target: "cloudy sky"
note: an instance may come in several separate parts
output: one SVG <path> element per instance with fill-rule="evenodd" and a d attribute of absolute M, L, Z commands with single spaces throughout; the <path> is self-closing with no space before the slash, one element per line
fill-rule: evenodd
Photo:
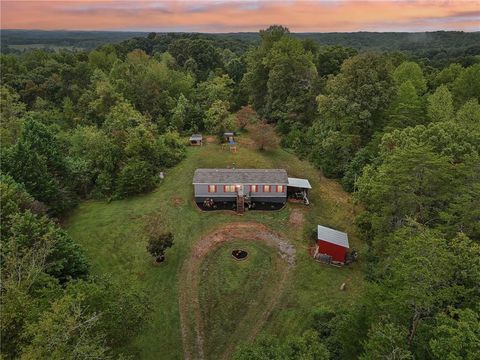
<path fill-rule="evenodd" d="M 257 1 L 245 0 L 213 1 L 209 0 L 149 1 L 112 0 L 108 1 L 86 0 L 59 1 L 53 0 L 45 1 L 1 0 L 1 29 L 37 29 L 102 30 L 166 31 L 224 32 L 257 31 L 272 24 L 280 24 L 288 26 L 293 32 L 404 31 L 459 30 L 470 31 L 480 31 L 480 0 L 291 0 L 269 0 Z"/>

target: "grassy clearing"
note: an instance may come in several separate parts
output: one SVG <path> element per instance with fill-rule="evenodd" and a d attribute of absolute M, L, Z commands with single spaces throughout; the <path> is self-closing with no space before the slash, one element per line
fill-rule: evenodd
<path fill-rule="evenodd" d="M 349 306 L 362 290 L 361 263 L 340 269 L 321 265 L 311 260 L 307 251 L 312 244 L 308 237 L 309 232 L 319 223 L 350 232 L 351 246 L 361 251 L 363 246 L 356 237 L 352 223 L 356 211 L 348 195 L 344 193 L 336 182 L 326 179 L 311 165 L 282 150 L 261 153 L 240 145 L 238 153 L 233 154 L 212 143 L 200 148 L 189 148 L 187 159 L 166 173 L 165 181 L 152 193 L 120 201 L 108 203 L 100 201 L 89 201 L 80 205 L 66 222 L 66 229 L 86 250 L 91 260 L 94 273 L 110 273 L 119 279 L 130 278 L 138 286 L 147 289 L 152 300 L 152 312 L 142 334 L 132 341 L 126 350 L 141 359 L 179 359 L 183 358 L 177 296 L 179 271 L 194 242 L 203 234 L 222 224 L 230 222 L 254 220 L 263 223 L 272 229 L 281 233 L 297 247 L 297 264 L 282 298 L 268 322 L 265 331 L 281 336 L 299 333 L 310 325 L 308 321 L 313 309 L 318 306 L 326 306 L 336 309 Z M 289 205 L 286 209 L 276 212 L 251 212 L 239 217 L 232 212 L 200 213 L 192 203 L 193 190 L 190 183 L 195 169 L 201 167 L 225 167 L 234 164 L 237 168 L 246 167 L 286 168 L 290 176 L 309 178 L 314 189 L 311 194 L 312 205 L 308 208 L 298 205 L 305 215 L 305 224 L 303 228 L 290 226 L 289 217 L 291 209 L 297 205 Z M 159 220 L 175 233 L 175 245 L 168 251 L 166 262 L 159 267 L 155 267 L 146 251 L 145 227 L 148 222 Z M 339 288 L 342 282 L 347 282 L 347 290 L 342 292 Z M 218 346 L 211 343 L 212 349 Z"/>
<path fill-rule="evenodd" d="M 268 301 L 267 295 L 269 288 L 275 288 L 278 284 L 276 274 L 284 264 L 272 249 L 261 243 L 235 241 L 223 245 L 210 253 L 202 264 L 199 297 L 205 329 L 205 351 L 210 359 L 219 359 L 225 349 L 226 345 L 232 341 L 237 342 L 248 339 L 248 334 L 237 334 L 240 338 L 231 338 L 233 334 L 249 311 L 255 310 L 260 311 Z M 248 257 L 243 261 L 235 261 L 231 255 L 232 250 L 239 248 L 248 251 Z"/>

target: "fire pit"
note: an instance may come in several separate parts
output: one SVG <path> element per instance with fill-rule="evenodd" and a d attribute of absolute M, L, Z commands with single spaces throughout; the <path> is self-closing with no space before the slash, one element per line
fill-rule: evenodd
<path fill-rule="evenodd" d="M 235 260 L 239 261 L 244 260 L 247 258 L 248 253 L 246 251 L 237 249 L 232 251 L 232 256 Z"/>

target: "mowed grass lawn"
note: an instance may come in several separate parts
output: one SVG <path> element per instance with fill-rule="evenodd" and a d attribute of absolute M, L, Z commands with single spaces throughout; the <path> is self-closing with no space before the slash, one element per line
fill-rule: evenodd
<path fill-rule="evenodd" d="M 233 335 L 245 339 L 249 334 L 234 334 L 249 311 L 255 315 L 263 309 L 268 302 L 269 288 L 274 287 L 279 282 L 276 275 L 280 270 L 279 266 L 285 266 L 285 262 L 277 255 L 275 250 L 262 243 L 244 242 L 239 239 L 225 244 L 209 253 L 201 267 L 199 298 L 205 330 L 205 353 L 212 359 L 220 359 L 222 354 Z M 241 261 L 234 260 L 231 253 L 235 249 L 241 249 L 248 252 L 247 258 Z M 250 319 L 255 322 L 258 319 Z"/>
<path fill-rule="evenodd" d="M 311 325 L 312 312 L 318 307 L 337 309 L 351 306 L 363 288 L 362 261 L 363 245 L 356 236 L 352 221 L 359 210 L 354 207 L 351 199 L 336 182 L 325 178 L 310 164 L 283 150 L 260 152 L 250 147 L 245 135 L 240 140 L 239 151 L 233 154 L 213 143 L 202 147 L 189 148 L 187 158 L 174 168 L 167 171 L 164 181 L 152 193 L 114 202 L 90 201 L 82 203 L 64 223 L 69 234 L 84 247 L 92 263 L 92 272 L 98 274 L 108 274 L 119 279 L 130 279 L 137 286 L 147 290 L 152 302 L 152 310 L 141 333 L 125 350 L 137 358 L 146 359 L 179 359 L 183 358 L 177 295 L 179 271 L 194 242 L 201 236 L 222 224 L 238 221 L 258 221 L 281 233 L 297 248 L 297 262 L 280 302 L 263 330 L 281 337 L 300 333 Z M 247 212 L 243 217 L 231 212 L 200 212 L 193 203 L 192 175 L 196 168 L 224 168 L 233 164 L 238 168 L 285 168 L 292 177 L 308 178 L 313 188 L 310 194 L 312 204 L 308 206 L 289 204 L 285 209 L 275 212 Z M 350 246 L 360 251 L 360 261 L 350 266 L 339 268 L 322 265 L 312 260 L 308 250 L 313 244 L 310 236 L 317 223 L 349 232 Z M 158 221 L 175 234 L 175 245 L 168 251 L 166 262 L 160 266 L 154 266 L 146 248 L 145 226 L 152 221 Z M 295 208 L 304 213 L 305 221 L 303 227 L 289 223 L 290 213 Z M 204 278 L 200 290 L 214 286 L 221 278 L 215 271 L 211 272 L 212 279 Z M 208 340 L 208 349 L 218 349 L 226 339 L 218 337 L 218 347 L 215 338 Z M 241 272 L 229 271 L 233 281 L 241 281 Z M 207 334 L 216 332 L 215 324 L 223 320 L 215 317 L 212 329 L 206 329 Z M 212 302 L 217 301 L 221 293 L 213 293 Z M 340 284 L 347 282 L 346 291 L 340 291 Z M 222 263 L 218 262 L 213 268 L 220 270 Z M 227 316 L 220 309 L 218 317 Z M 258 252 L 267 251 L 259 245 Z M 259 260 L 258 266 L 262 269 L 263 263 Z M 203 303 L 208 298 L 204 292 Z"/>

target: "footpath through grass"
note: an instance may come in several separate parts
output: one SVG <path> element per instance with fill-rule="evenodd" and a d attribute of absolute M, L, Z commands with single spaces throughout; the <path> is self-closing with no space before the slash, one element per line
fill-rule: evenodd
<path fill-rule="evenodd" d="M 66 228 L 70 235 L 85 248 L 91 261 L 93 273 L 102 274 L 107 273 L 120 279 L 130 278 L 138 286 L 147 289 L 152 302 L 152 311 L 142 332 L 125 350 L 137 358 L 146 359 L 183 359 L 177 295 L 179 273 L 193 243 L 202 235 L 222 224 L 232 222 L 253 220 L 263 223 L 273 230 L 281 233 L 297 248 L 297 262 L 283 296 L 265 327 L 265 331 L 281 336 L 300 333 L 310 325 L 312 311 L 319 306 L 337 309 L 351 305 L 362 290 L 363 281 L 360 262 L 351 266 L 340 268 L 330 267 L 314 262 L 309 255 L 309 248 L 313 243 L 309 237 L 316 224 L 328 225 L 349 232 L 351 246 L 360 251 L 360 260 L 363 246 L 356 237 L 352 222 L 356 211 L 350 198 L 335 181 L 326 179 L 310 164 L 282 150 L 259 152 L 244 145 L 241 140 L 238 153 L 233 154 L 215 144 L 188 149 L 188 157 L 176 167 L 166 172 L 166 178 L 154 192 L 124 200 L 109 203 L 102 201 L 89 201 L 80 205 L 66 222 Z M 193 203 L 192 175 L 195 169 L 213 167 L 224 168 L 233 164 L 238 168 L 286 168 L 290 176 L 308 178 L 313 188 L 310 195 L 312 204 L 308 207 L 290 204 L 283 210 L 276 212 L 250 212 L 240 216 L 232 212 L 200 212 Z M 167 261 L 160 266 L 154 266 L 146 248 L 145 225 L 153 221 L 161 222 L 167 228 L 174 232 L 175 244 L 167 253 Z M 216 270 L 206 273 L 201 285 L 204 302 L 210 289 L 218 285 L 218 281 L 229 282 L 242 275 L 231 271 L 219 275 Z M 228 313 L 219 310 L 206 334 L 216 333 L 218 324 L 227 320 Z M 212 352 L 222 347 L 223 338 L 208 338 L 208 347 Z M 290 222 L 291 209 L 303 213 L 304 223 Z M 258 260 L 259 271 L 264 269 L 261 258 L 272 256 L 265 253 Z M 338 290 L 343 282 L 347 283 L 347 291 Z M 212 301 L 218 296 L 226 298 L 225 294 L 213 293 Z M 218 263 L 213 268 L 221 270 L 222 264 Z M 267 279 L 272 273 L 267 271 L 264 275 Z"/>

